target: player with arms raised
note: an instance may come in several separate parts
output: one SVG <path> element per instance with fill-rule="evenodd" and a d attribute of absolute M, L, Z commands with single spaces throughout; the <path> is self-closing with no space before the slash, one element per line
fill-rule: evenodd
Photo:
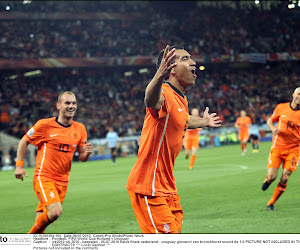
<path fill-rule="evenodd" d="M 56 220 L 62 213 L 62 204 L 65 197 L 68 185 L 72 159 L 75 152 L 77 149 L 80 161 L 87 161 L 93 150 L 93 145 L 87 142 L 87 133 L 84 124 L 72 121 L 77 109 L 77 103 L 75 95 L 71 92 L 67 91 L 59 95 L 56 106 L 59 111 L 59 116 L 40 120 L 23 136 L 18 145 L 15 177 L 22 180 L 24 176 L 28 176 L 23 167 L 23 162 L 27 149 L 28 144 L 30 143 L 38 147 L 36 162 L 36 166 L 33 179 L 33 186 L 35 193 L 39 200 L 38 206 L 36 210 L 37 213 L 35 222 L 29 233 L 43 233 L 48 225 Z"/>
<path fill-rule="evenodd" d="M 196 128 L 208 126 L 215 127 L 221 126 L 221 122 L 215 113 L 209 115 L 207 107 L 202 118 L 197 118 L 189 115 L 188 104 L 185 94 L 185 89 L 195 84 L 196 74 L 195 75 L 196 64 L 192 59 L 190 54 L 180 46 L 171 47 L 167 46 L 158 56 L 157 69 L 156 73 L 151 81 L 146 88 L 144 101 L 147 108 L 141 137 L 138 158 L 129 176 L 127 183 L 127 187 L 134 212 L 142 233 L 177 233 L 181 232 L 183 214 L 180 202 L 180 198 L 177 193 L 176 182 L 173 173 L 174 163 L 176 158 L 180 152 L 182 147 L 184 134 L 187 128 Z"/>

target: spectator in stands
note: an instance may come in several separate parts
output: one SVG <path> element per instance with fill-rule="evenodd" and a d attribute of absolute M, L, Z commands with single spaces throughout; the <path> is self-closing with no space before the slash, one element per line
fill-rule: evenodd
<path fill-rule="evenodd" d="M 7 105 L 3 105 L 2 108 L 0 116 L 0 128 L 1 130 L 4 129 L 8 128 L 9 124 L 11 120 L 8 110 L 8 106 Z"/>
<path fill-rule="evenodd" d="M 11 14 L 11 19 L 0 20 L 0 27 L 2 34 L 0 41 L 0 58 L 35 58 L 64 57 L 77 58 L 88 57 L 133 56 L 153 55 L 159 52 L 165 44 L 180 44 L 188 49 L 192 55 L 213 55 L 218 58 L 225 54 L 229 56 L 234 56 L 240 53 L 250 53 L 255 52 L 262 53 L 300 51 L 300 35 L 297 31 L 297 14 L 279 5 L 272 5 L 269 11 L 256 8 L 248 9 L 235 9 L 224 6 L 220 9 L 213 7 L 201 7 L 196 5 L 196 1 L 191 5 L 183 5 L 178 2 L 168 5 L 168 8 L 177 8 L 181 7 L 186 10 L 181 16 L 172 17 L 172 11 L 166 14 L 158 3 L 146 3 L 146 7 L 138 4 L 132 5 L 120 2 L 116 5 L 103 3 L 99 1 L 85 3 L 79 1 L 72 3 L 72 7 L 62 2 L 53 4 L 44 2 L 32 3 L 25 8 L 22 3 L 12 3 Z M 20 16 L 13 11 L 18 10 L 22 13 L 31 14 L 29 17 L 15 18 Z M 42 19 L 32 20 L 31 16 L 43 15 Z M 93 12 L 105 12 L 101 19 Z M 82 18 L 84 13 L 89 13 L 88 17 Z M 200 27 L 191 24 L 195 23 L 201 23 Z M 167 36 L 169 40 L 162 39 Z M 118 12 L 118 16 L 114 13 Z"/>
<path fill-rule="evenodd" d="M 0 19 L 0 29 L 2 33 L 0 40 L 0 59 L 52 58 L 63 57 L 75 58 L 156 55 L 162 48 L 163 44 L 179 44 L 185 47 L 194 55 L 213 55 L 217 58 L 224 54 L 234 57 L 239 53 L 262 52 L 260 53 L 300 51 L 300 34 L 297 30 L 297 15 L 279 4 L 271 6 L 270 10 L 263 10 L 256 7 L 250 8 L 231 8 L 224 5 L 220 8 L 208 6 L 201 6 L 196 2 L 177 2 L 173 5 L 168 4 L 168 8 L 189 10 L 175 18 L 171 15 L 178 12 L 163 13 L 166 3 L 153 1 L 129 3 L 120 0 L 118 4 L 108 1 L 89 1 L 88 5 L 84 1 L 72 2 L 72 6 L 66 2 L 36 1 L 25 5 L 20 1 L 10 1 L 11 10 L 8 18 Z M 64 88 L 71 89 L 83 98 L 82 109 L 78 115 L 77 119 L 85 122 L 90 137 L 105 137 L 107 126 L 114 125 L 118 135 L 137 134 L 141 131 L 145 111 L 143 107 L 143 90 L 149 81 L 149 77 L 135 74 L 131 78 L 123 76 L 123 71 L 114 68 L 113 72 L 89 72 L 92 70 L 49 70 L 40 77 L 34 78 L 1 79 L 0 108 L 1 114 L 0 130 L 20 138 L 41 117 L 47 118 L 55 115 L 55 109 L 48 109 L 55 101 L 55 95 Z M 218 69 L 201 73 L 197 84 L 186 93 L 191 107 L 199 104 L 203 108 L 217 102 L 216 112 L 222 117 L 223 125 L 232 125 L 241 107 L 247 107 L 247 112 L 255 124 L 265 123 L 268 117 L 273 111 L 278 100 L 283 101 L 290 100 L 286 89 L 294 88 L 300 80 L 300 73 L 298 68 L 289 69 L 288 65 L 280 65 L 267 69 L 263 67 L 236 71 L 225 69 Z M 3 11 L 8 2 L 0 2 Z M 100 18 L 95 12 L 106 12 Z M 94 121 L 99 117 L 103 118 L 96 125 Z M 200 27 L 192 24 L 201 23 Z M 163 37 L 168 37 L 169 41 L 164 40 Z M 223 5 L 221 0 L 217 5 Z"/>
<path fill-rule="evenodd" d="M 46 71 L 41 77 L 10 80 L 1 79 L 2 95 L 0 101 L 0 107 L 9 103 L 9 110 L 20 110 L 11 116 L 11 121 L 6 129 L 0 129 L 19 138 L 37 121 L 37 117 L 47 118 L 56 115 L 54 109 L 49 109 L 50 104 L 56 102 L 55 93 L 62 91 L 61 82 L 65 84 L 64 88 L 73 90 L 80 96 L 82 108 L 75 118 L 80 122 L 85 122 L 88 132 L 92 138 L 105 138 L 107 126 L 114 126 L 119 136 L 131 134 L 137 134 L 141 131 L 145 110 L 143 106 L 143 95 L 142 90 L 149 80 L 147 76 L 135 73 L 129 78 L 124 76 L 124 71 L 114 68 L 114 76 L 102 71 L 91 73 L 89 69 L 79 71 L 73 75 L 71 70 L 64 70 Z M 224 67 L 206 71 L 200 73 L 196 83 L 186 94 L 191 106 L 199 105 L 201 107 L 210 106 L 214 99 L 216 103 L 216 110 L 223 119 L 223 126 L 233 125 L 242 107 L 247 107 L 246 111 L 251 117 L 253 124 L 263 124 L 272 113 L 278 100 L 289 100 L 285 89 L 296 87 L 300 77 L 300 71 L 296 64 L 295 68 L 279 64 L 267 70 L 263 67 L 248 69 L 231 70 Z M 97 124 L 94 120 L 100 117 L 102 118 Z M 99 110 L 99 106 L 104 107 Z"/>

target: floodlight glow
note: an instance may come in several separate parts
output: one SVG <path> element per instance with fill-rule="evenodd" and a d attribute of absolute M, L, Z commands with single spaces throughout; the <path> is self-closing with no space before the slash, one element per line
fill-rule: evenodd
<path fill-rule="evenodd" d="M 295 4 L 293 3 L 291 4 L 290 5 L 289 3 L 288 8 L 291 9 L 295 8 Z"/>
<path fill-rule="evenodd" d="M 124 75 L 125 76 L 129 77 L 132 76 L 133 72 L 131 71 L 127 71 L 129 72 L 125 72 Z"/>
<path fill-rule="evenodd" d="M 141 68 L 143 69 L 139 69 L 139 73 L 142 74 L 149 73 L 149 70 L 146 68 Z"/>
<path fill-rule="evenodd" d="M 205 66 L 199 66 L 199 70 L 203 71 L 204 69 L 205 71 Z"/>
<path fill-rule="evenodd" d="M 30 77 L 28 76 L 34 76 L 41 75 L 42 71 L 41 73 L 41 70 L 36 70 L 32 71 L 24 73 L 24 76 Z"/>
<path fill-rule="evenodd" d="M 8 77 L 8 79 L 13 80 L 17 78 L 19 76 L 16 75 L 12 75 Z"/>
<path fill-rule="evenodd" d="M 7 12 L 8 11 L 10 10 L 10 6 L 8 4 L 6 7 Z"/>
<path fill-rule="evenodd" d="M 259 0 L 255 0 L 255 4 L 259 4 Z"/>

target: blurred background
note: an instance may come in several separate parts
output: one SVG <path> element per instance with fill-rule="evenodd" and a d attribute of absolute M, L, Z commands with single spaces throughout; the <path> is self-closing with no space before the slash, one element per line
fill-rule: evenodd
<path fill-rule="evenodd" d="M 300 74 L 299 64 L 300 54 L 300 1 L 264 1 L 249 1 L 0 1 L 0 8 L 0 148 L 0 169 L 11 169 L 14 165 L 18 141 L 39 119 L 57 116 L 56 104 L 57 96 L 68 89 L 77 95 L 78 109 L 75 120 L 85 124 L 88 134 L 88 140 L 94 144 L 96 150 L 90 160 L 108 159 L 110 155 L 105 146 L 105 137 L 109 126 L 113 126 L 120 138 L 118 153 L 121 157 L 136 156 L 145 113 L 144 92 L 147 85 L 155 73 L 155 61 L 158 54 L 166 45 L 182 45 L 197 63 L 197 76 L 196 85 L 186 91 L 190 109 L 197 108 L 203 112 L 206 106 L 219 115 L 223 121 L 222 128 L 212 129 L 204 128 L 200 134 L 200 147 L 210 147 L 238 143 L 237 134 L 234 124 L 241 109 L 245 109 L 254 124 L 259 130 L 262 140 L 271 140 L 271 134 L 265 123 L 278 103 L 290 101 L 293 90 L 299 86 Z M 35 166 L 35 148 L 31 144 L 25 160 L 25 166 Z"/>

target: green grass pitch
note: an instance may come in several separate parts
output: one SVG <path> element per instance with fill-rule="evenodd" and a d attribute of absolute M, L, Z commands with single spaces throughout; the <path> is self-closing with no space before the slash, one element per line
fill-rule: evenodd
<path fill-rule="evenodd" d="M 248 144 L 248 152 L 242 157 L 239 145 L 235 145 L 212 148 L 199 149 L 193 172 L 188 170 L 188 162 L 181 151 L 176 161 L 174 172 L 184 214 L 184 220 L 182 233 L 210 234 L 269 233 L 300 233 L 300 185 L 298 173 L 292 174 L 285 193 L 280 197 L 275 206 L 276 211 L 267 211 L 266 204 L 272 195 L 280 177 L 264 192 L 260 189 L 267 171 L 267 160 L 271 144 L 269 141 L 260 144 L 260 152 L 254 154 L 250 144 Z M 73 163 L 68 191 L 63 206 L 63 214 L 58 220 L 47 228 L 46 233 L 141 233 L 133 212 L 125 185 L 130 171 L 135 162 L 135 157 L 117 159 L 117 166 L 112 166 L 111 160 L 91 161 L 84 163 Z M 32 188 L 32 177 L 34 168 L 26 168 L 29 175 L 23 182 L 14 178 L 14 171 L 0 171 L 0 195 L 1 199 L 0 212 L 2 217 L 0 221 L 0 233 L 27 233 L 34 222 L 37 199 Z"/>

